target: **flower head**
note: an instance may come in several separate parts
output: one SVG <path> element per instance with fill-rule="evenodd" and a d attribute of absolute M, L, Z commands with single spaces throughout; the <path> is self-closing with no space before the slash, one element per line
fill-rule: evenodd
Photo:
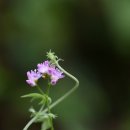
<path fill-rule="evenodd" d="M 50 64 L 50 62 L 48 61 L 46 61 L 37 65 L 38 69 L 38 72 L 42 74 L 44 74 L 48 73 L 49 68 Z"/>
<path fill-rule="evenodd" d="M 38 85 L 36 84 L 37 80 L 41 77 L 41 74 L 35 70 L 34 71 L 30 70 L 32 71 L 28 71 L 27 74 L 28 80 L 26 80 L 27 83 L 31 86 L 33 86 L 31 87 Z"/>
<path fill-rule="evenodd" d="M 64 78 L 63 72 L 62 72 L 57 68 L 54 67 L 56 66 L 52 66 L 51 68 L 50 66 L 49 73 L 51 80 L 51 84 L 54 85 L 56 84 L 59 79 Z"/>
<path fill-rule="evenodd" d="M 47 54 L 47 58 L 50 59 L 43 62 L 44 63 L 39 63 L 37 66 L 37 70 L 32 71 L 31 69 L 30 73 L 28 70 L 27 74 L 28 80 L 25 81 L 31 86 L 35 86 L 38 84 L 36 84 L 38 79 L 42 77 L 44 78 L 48 77 L 46 78 L 50 78 L 51 82 L 49 82 L 53 85 L 55 85 L 59 79 L 63 78 L 64 77 L 63 72 L 62 72 L 57 68 L 57 64 L 56 63 L 61 59 L 57 59 L 59 58 L 54 54 L 56 53 L 49 51 Z"/>

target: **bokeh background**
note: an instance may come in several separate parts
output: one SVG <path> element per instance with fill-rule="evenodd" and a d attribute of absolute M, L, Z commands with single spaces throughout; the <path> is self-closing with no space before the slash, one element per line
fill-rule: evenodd
<path fill-rule="evenodd" d="M 130 0 L 50 0 L 0 0 L 0 130 L 22 130 L 25 125 L 29 120 L 29 116 L 28 109 L 31 105 L 29 100 L 21 99 L 20 96 L 37 90 L 28 86 L 25 81 L 27 71 L 35 68 L 37 64 L 46 59 L 45 53 L 51 48 L 60 57 L 65 60 L 61 64 L 64 68 L 76 76 L 80 82 L 80 86 L 77 91 L 52 111 L 59 116 L 55 121 L 55 129 L 58 130 L 130 130 L 130 52 Z M 65 79 L 58 82 L 57 86 L 52 88 L 51 95 L 54 100 L 70 89 L 73 83 L 67 76 Z M 40 130 L 40 124 L 35 124 L 30 127 L 30 130 Z"/>

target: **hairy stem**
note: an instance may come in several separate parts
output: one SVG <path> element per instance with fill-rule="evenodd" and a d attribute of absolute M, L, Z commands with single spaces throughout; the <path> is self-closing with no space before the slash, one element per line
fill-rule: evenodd
<path fill-rule="evenodd" d="M 30 120 L 24 128 L 23 130 L 27 130 L 33 123 L 37 118 L 37 114 L 35 117 Z"/>
<path fill-rule="evenodd" d="M 39 113 L 41 113 L 42 109 L 43 111 L 44 105 L 42 105 L 39 111 L 35 116 L 35 117 L 32 118 L 27 124 L 24 128 L 23 130 L 28 130 L 29 127 L 34 123 L 37 118 Z"/>
<path fill-rule="evenodd" d="M 47 94 L 48 97 L 49 95 L 51 85 L 49 81 L 48 84 L 48 86 L 46 94 Z M 48 100 L 47 101 L 47 108 L 49 113 L 51 113 L 50 106 Z M 53 121 L 51 117 L 50 116 L 51 129 L 52 130 L 54 130 L 53 123 Z"/>
<path fill-rule="evenodd" d="M 45 105 L 42 105 L 39 111 L 36 116 L 31 119 L 24 128 L 23 130 L 28 130 L 29 127 L 34 123 L 37 118 L 39 113 L 43 110 L 44 106 Z M 37 85 L 38 86 L 36 86 L 39 92 L 44 95 L 44 93 L 41 88 Z"/>
<path fill-rule="evenodd" d="M 75 83 L 74 87 L 65 94 L 60 98 L 56 100 L 53 104 L 50 105 L 50 109 L 52 109 L 53 108 L 65 99 L 70 95 L 78 88 L 79 84 L 79 83 L 78 79 L 69 73 L 65 70 L 59 65 L 58 61 L 57 60 L 56 65 L 57 67 L 69 77 L 73 80 L 75 81 Z M 43 112 L 43 113 L 47 111 L 47 110 L 46 108 Z"/>
<path fill-rule="evenodd" d="M 38 86 L 36 86 L 39 92 L 44 95 L 44 93 L 42 89 L 37 85 Z"/>

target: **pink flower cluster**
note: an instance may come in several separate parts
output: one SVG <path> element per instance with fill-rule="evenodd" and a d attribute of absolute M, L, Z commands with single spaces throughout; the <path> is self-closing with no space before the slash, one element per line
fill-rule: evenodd
<path fill-rule="evenodd" d="M 50 78 L 52 86 L 53 85 L 55 85 L 59 79 L 63 78 L 64 77 L 63 72 L 62 72 L 57 68 L 55 67 L 57 66 L 51 65 L 49 61 L 46 61 L 37 65 L 37 71 L 36 68 L 33 72 L 32 70 L 27 72 L 28 81 L 27 79 L 26 82 L 31 86 L 36 86 L 37 84 L 38 79 L 45 76 L 47 74 Z"/>

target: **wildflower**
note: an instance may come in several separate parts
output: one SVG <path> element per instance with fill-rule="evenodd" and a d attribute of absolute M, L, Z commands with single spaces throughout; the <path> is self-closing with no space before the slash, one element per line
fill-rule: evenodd
<path fill-rule="evenodd" d="M 53 66 L 49 68 L 49 73 L 51 80 L 51 84 L 54 85 L 56 84 L 59 79 L 64 78 L 64 75 L 61 75 L 64 73 L 62 72 L 57 68 L 54 67 L 56 66 Z"/>
<path fill-rule="evenodd" d="M 37 65 L 38 69 L 38 73 L 39 72 L 42 74 L 47 74 L 49 69 L 50 63 L 49 61 L 46 61 Z"/>
<path fill-rule="evenodd" d="M 26 80 L 27 83 L 31 86 L 33 86 L 31 87 L 38 85 L 36 84 L 37 80 L 41 77 L 41 74 L 40 73 L 36 71 L 36 68 L 33 72 L 31 69 L 30 73 L 28 70 L 27 74 L 28 80 Z"/>
<path fill-rule="evenodd" d="M 32 71 L 31 69 L 31 72 L 27 72 L 28 81 L 27 79 L 26 81 L 30 86 L 34 86 L 38 85 L 35 83 L 37 82 L 39 78 L 43 77 L 44 79 L 47 75 L 48 79 L 49 77 L 51 81 L 50 83 L 53 85 L 55 85 L 59 79 L 63 78 L 64 77 L 63 72 L 62 72 L 57 68 L 56 67 L 53 63 L 52 65 L 51 62 L 47 60 L 47 61 L 42 62 L 44 63 L 39 63 L 37 66 L 37 70 Z"/>

